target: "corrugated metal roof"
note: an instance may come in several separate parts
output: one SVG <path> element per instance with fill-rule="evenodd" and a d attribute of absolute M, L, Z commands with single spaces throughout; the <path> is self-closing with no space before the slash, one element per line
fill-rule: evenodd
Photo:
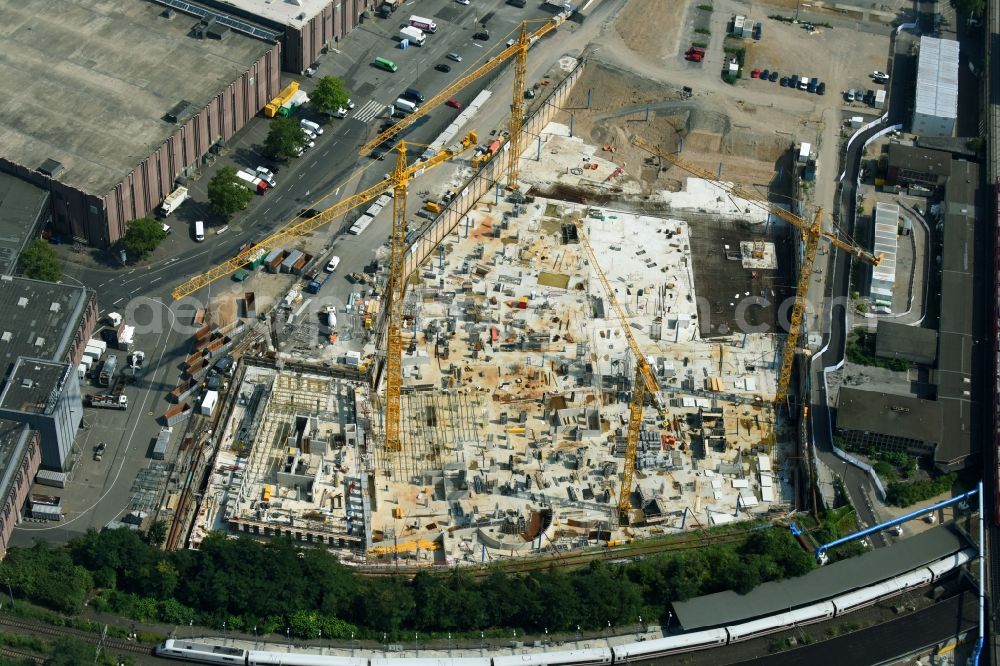
<path fill-rule="evenodd" d="M 879 202 L 876 207 L 875 214 L 875 234 L 873 251 L 876 256 L 882 255 L 882 260 L 879 265 L 873 269 L 872 292 L 880 294 L 887 293 L 891 300 L 897 260 L 897 238 L 899 214 L 899 209 L 897 205 L 885 202 Z"/>
<path fill-rule="evenodd" d="M 939 526 L 888 546 L 816 569 L 803 576 L 762 584 L 744 596 L 729 590 L 672 604 L 676 617 L 685 631 L 736 623 L 806 605 L 885 580 L 928 564 L 963 549 L 968 542 L 950 526 Z"/>
<path fill-rule="evenodd" d="M 939 39 L 923 36 L 920 42 L 915 102 L 915 113 L 943 118 L 957 118 L 959 51 L 958 41 Z"/>

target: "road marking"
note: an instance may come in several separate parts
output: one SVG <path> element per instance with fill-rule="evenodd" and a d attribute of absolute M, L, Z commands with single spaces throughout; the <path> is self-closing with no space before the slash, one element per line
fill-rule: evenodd
<path fill-rule="evenodd" d="M 151 285 L 156 282 L 162 279 L 162 276 L 158 277 L 157 277 L 151 280 L 149 283 Z"/>
<path fill-rule="evenodd" d="M 356 111 L 352 118 L 364 122 L 368 122 L 379 115 L 380 115 L 387 105 L 381 103 L 374 100 L 371 100 Z"/>
<path fill-rule="evenodd" d="M 304 177 L 305 173 L 306 172 L 302 172 L 298 177 L 300 179 L 302 179 Z"/>
<path fill-rule="evenodd" d="M 328 150 L 324 152 L 323 152 L 321 156 L 324 157 L 325 157 L 329 154 L 329 150 Z M 265 212 L 267 212 L 266 210 Z"/>
<path fill-rule="evenodd" d="M 262 211 L 265 214 L 269 213 L 269 212 L 271 208 L 270 206 L 266 208 Z"/>
<path fill-rule="evenodd" d="M 114 301 L 113 305 L 117 305 L 116 306 L 123 300 L 124 300 L 124 297 L 122 297 L 115 301 Z"/>

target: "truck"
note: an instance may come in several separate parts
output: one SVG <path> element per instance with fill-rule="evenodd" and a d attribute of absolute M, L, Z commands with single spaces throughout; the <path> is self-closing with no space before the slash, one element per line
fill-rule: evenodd
<path fill-rule="evenodd" d="M 116 348 L 123 351 L 131 351 L 134 341 L 135 327 L 133 326 L 122 323 L 115 331 L 115 338 Z"/>
<path fill-rule="evenodd" d="M 321 271 L 315 275 L 315 277 L 307 284 L 306 291 L 313 294 L 317 294 L 328 280 L 332 274 L 324 271 Z"/>
<path fill-rule="evenodd" d="M 429 19 L 415 15 L 411 15 L 409 19 L 409 25 L 427 33 L 435 33 L 437 30 L 437 24 Z"/>
<path fill-rule="evenodd" d="M 100 408 L 120 410 L 126 410 L 128 406 L 128 401 L 127 396 L 123 394 L 115 395 L 106 395 L 88 394 L 86 398 L 88 406 L 95 408 Z"/>
<path fill-rule="evenodd" d="M 189 198 L 188 188 L 181 186 L 166 196 L 160 208 L 160 212 L 165 218 L 173 212 L 185 201 Z"/>
<path fill-rule="evenodd" d="M 131 353 L 128 358 L 129 366 L 134 377 L 136 377 L 142 373 L 145 363 L 145 353 L 139 349 Z"/>
<path fill-rule="evenodd" d="M 399 33 L 399 37 L 400 41 L 408 40 L 409 43 L 418 46 L 422 46 L 424 43 L 426 38 L 422 30 L 409 26 L 408 27 L 402 28 Z"/>
<path fill-rule="evenodd" d="M 376 13 L 382 18 L 388 18 L 390 14 L 398 8 L 402 1 L 403 0 L 383 0 Z"/>
<path fill-rule="evenodd" d="M 237 172 L 237 176 L 247 188 L 259 194 L 266 192 L 269 186 L 265 181 L 246 170 L 241 170 Z"/>
<path fill-rule="evenodd" d="M 111 386 L 115 377 L 117 362 L 117 356 L 113 354 L 108 356 L 104 363 L 99 374 L 99 385 L 107 387 Z"/>

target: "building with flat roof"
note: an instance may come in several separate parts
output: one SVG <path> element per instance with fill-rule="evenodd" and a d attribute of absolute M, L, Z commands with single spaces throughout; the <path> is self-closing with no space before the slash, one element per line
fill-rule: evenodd
<path fill-rule="evenodd" d="M 870 289 L 870 296 L 877 301 L 888 302 L 890 309 L 893 296 L 897 259 L 897 240 L 899 224 L 899 209 L 898 205 L 885 202 L 877 202 L 874 217 L 874 230 L 873 253 L 882 258 L 878 266 L 872 267 L 872 277 Z"/>
<path fill-rule="evenodd" d="M 937 332 L 933 329 L 907 325 L 881 319 L 877 322 L 875 355 L 884 358 L 908 360 L 922 365 L 933 366 L 937 358 Z"/>
<path fill-rule="evenodd" d="M 894 143 L 890 143 L 887 152 L 887 182 L 892 185 L 908 186 L 917 185 L 933 189 L 943 185 L 947 180 L 951 172 L 951 156 L 949 152 Z"/>
<path fill-rule="evenodd" d="M 922 36 L 920 41 L 915 98 L 911 130 L 915 135 L 950 136 L 954 134 L 957 116 L 958 90 L 959 42 L 952 40 L 944 40 L 926 36 Z"/>
<path fill-rule="evenodd" d="M 837 428 L 848 443 L 862 448 L 869 445 L 891 450 L 904 450 L 918 455 L 931 454 L 936 467 L 943 471 L 956 470 L 972 460 L 978 446 L 972 437 L 973 408 L 972 375 L 973 371 L 975 286 L 974 282 L 976 205 L 979 178 L 977 164 L 956 159 L 952 164 L 936 231 L 940 240 L 940 290 L 938 328 L 934 335 L 887 322 L 879 322 L 876 337 L 876 354 L 883 357 L 904 358 L 920 363 L 929 362 L 932 354 L 930 342 L 936 339 L 933 355 L 934 366 L 928 378 L 936 391 L 934 400 L 853 388 L 842 388 L 838 400 Z"/>
<path fill-rule="evenodd" d="M 95 293 L 81 286 L 51 283 L 3 275 L 0 279 L 0 311 L 4 312 L 4 320 L 0 325 L 0 361 L 3 365 L 3 385 L 0 391 L 0 418 L 30 424 L 39 433 L 42 467 L 63 472 L 69 461 L 69 454 L 82 414 L 82 398 L 76 367 L 96 325 L 98 313 Z"/>
<path fill-rule="evenodd" d="M 38 237 L 49 218 L 49 195 L 47 191 L 13 176 L 0 172 L 0 275 L 11 275 L 16 268 L 20 253 L 31 240 Z"/>
<path fill-rule="evenodd" d="M 219 25 L 198 29 L 200 19 L 142 0 L 124 0 L 114 3 L 90 0 L 53 3 L 42 0 L 0 0 L 0 84 L 5 92 L 0 125 L 0 168 L 48 191 L 53 227 L 59 234 L 101 247 L 109 247 L 123 235 L 127 221 L 151 214 L 180 181 L 194 174 L 207 156 L 238 132 L 280 90 L 280 45 L 261 37 Z"/>
<path fill-rule="evenodd" d="M 282 70 L 301 74 L 334 44 L 365 20 L 365 14 L 382 4 L 382 0 L 296 0 L 292 2 L 261 2 L 257 0 L 201 0 L 200 4 L 211 10 L 245 19 L 281 35 L 282 53 Z M 174 6 L 180 4 L 171 0 L 156 0 Z"/>
<path fill-rule="evenodd" d="M 0 507 L 0 560 L 4 557 L 14 527 L 20 522 L 21 512 L 29 495 L 31 485 L 39 468 L 40 458 L 39 435 L 27 425 L 14 421 L 0 419 Z"/>

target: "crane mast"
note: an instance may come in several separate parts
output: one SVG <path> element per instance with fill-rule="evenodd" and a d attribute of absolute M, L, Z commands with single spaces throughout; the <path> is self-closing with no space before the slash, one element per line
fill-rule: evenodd
<path fill-rule="evenodd" d="M 526 23 L 522 23 L 517 43 L 510 48 L 517 48 L 514 63 L 514 81 L 510 123 L 510 144 L 508 152 L 508 164 L 507 187 L 512 190 L 518 189 L 519 162 L 523 143 L 521 130 L 524 117 L 524 92 L 527 64 L 527 54 L 529 43 Z"/>
<path fill-rule="evenodd" d="M 407 168 L 405 142 L 400 142 L 395 166 L 391 176 L 394 192 L 393 215 L 392 222 L 389 285 L 387 292 L 389 299 L 387 327 L 385 448 L 388 453 L 401 452 L 401 369 L 403 301 L 405 281 L 404 270 L 406 221 Z"/>

